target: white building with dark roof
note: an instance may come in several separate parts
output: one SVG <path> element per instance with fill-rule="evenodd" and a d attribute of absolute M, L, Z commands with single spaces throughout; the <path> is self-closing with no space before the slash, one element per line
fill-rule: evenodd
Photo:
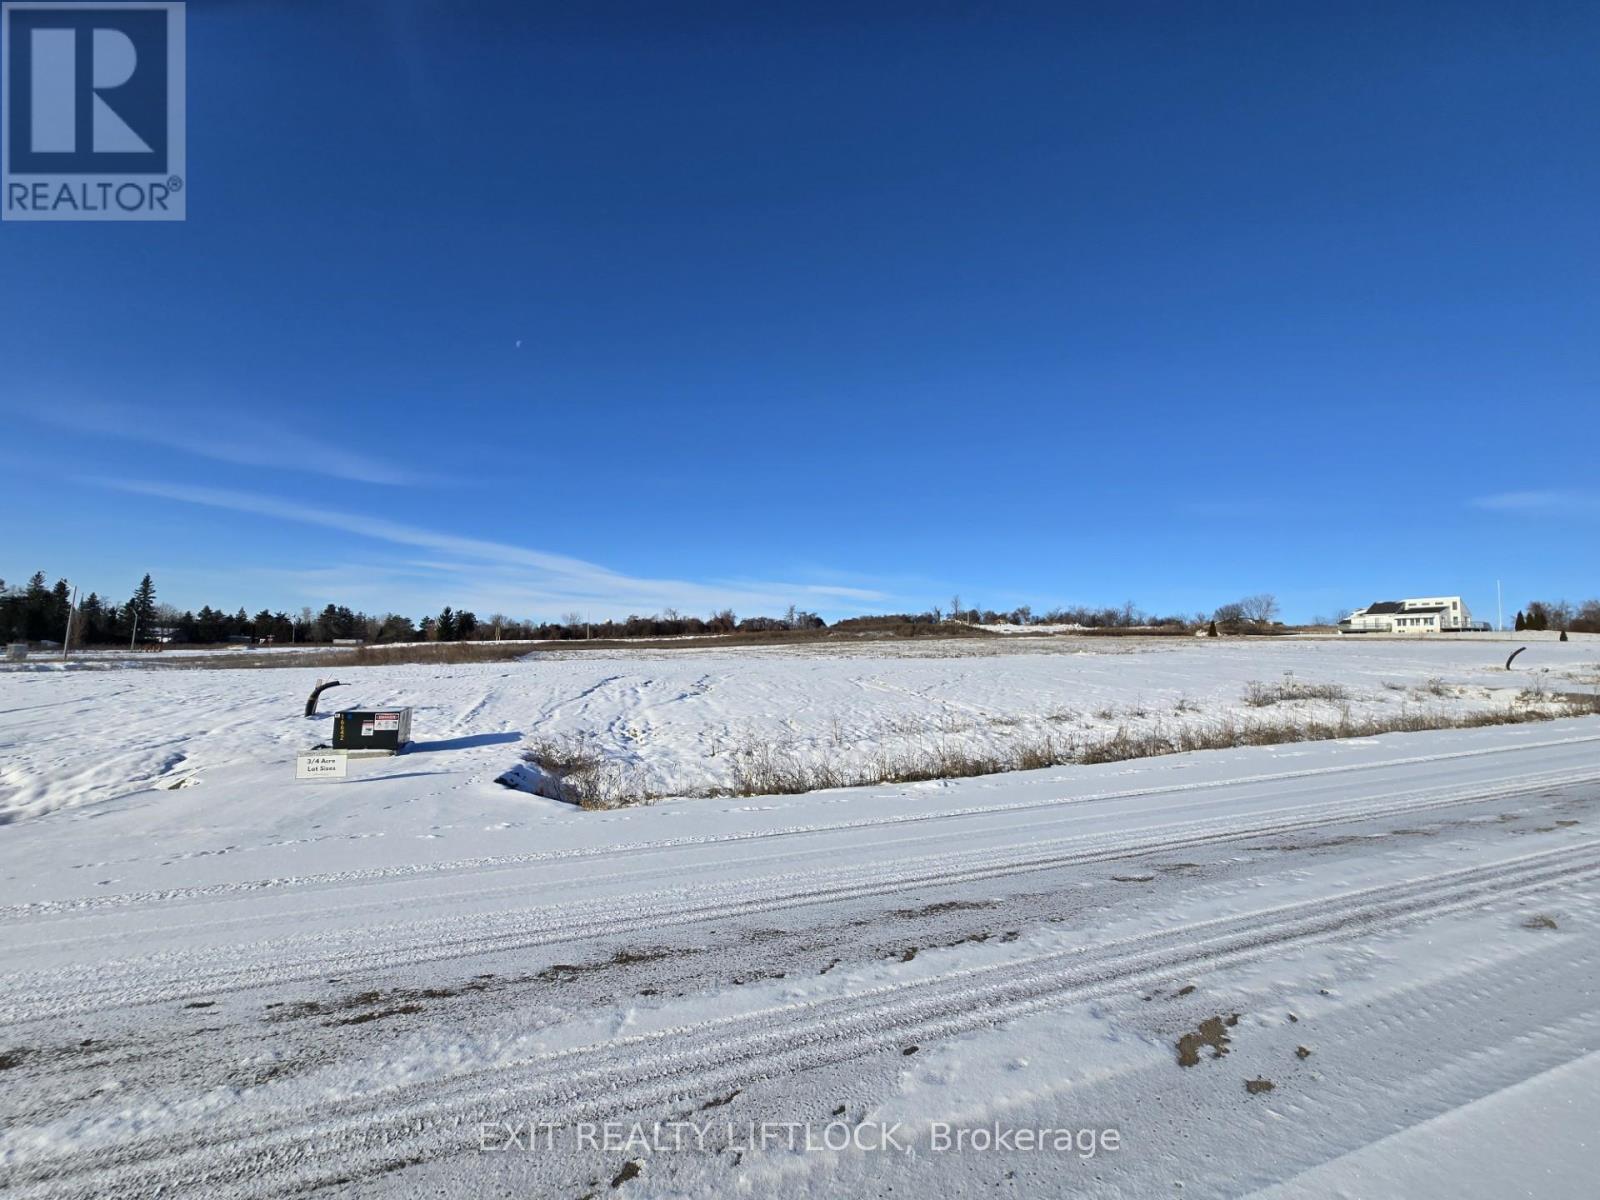
<path fill-rule="evenodd" d="M 1351 613 L 1338 627 L 1341 633 L 1432 633 L 1462 631 L 1473 628 L 1469 610 L 1460 596 L 1411 598 L 1395 601 L 1380 601 Z"/>

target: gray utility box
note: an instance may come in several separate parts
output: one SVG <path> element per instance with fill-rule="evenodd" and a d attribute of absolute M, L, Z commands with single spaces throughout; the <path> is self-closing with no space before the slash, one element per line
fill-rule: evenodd
<path fill-rule="evenodd" d="M 383 750 L 397 752 L 410 741 L 412 709 L 408 707 L 397 708 L 368 710 L 354 709 L 340 711 L 335 714 L 332 747 L 337 750 Z"/>

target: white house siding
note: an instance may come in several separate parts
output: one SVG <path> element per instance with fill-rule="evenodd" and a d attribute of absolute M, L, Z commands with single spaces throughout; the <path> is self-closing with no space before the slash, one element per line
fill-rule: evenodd
<path fill-rule="evenodd" d="M 1434 613 L 1414 613 L 1399 613 L 1393 619 L 1395 632 L 1412 634 L 1421 633 L 1440 632 L 1440 617 L 1444 614 Z"/>
<path fill-rule="evenodd" d="M 1463 600 L 1458 596 L 1445 596 L 1441 597 L 1411 598 L 1401 602 L 1408 607 L 1442 607 L 1445 611 L 1440 615 L 1439 624 L 1440 628 L 1460 628 L 1470 623 L 1470 614 Z"/>
<path fill-rule="evenodd" d="M 1463 629 L 1470 625 L 1470 613 L 1460 596 L 1443 596 L 1439 597 L 1413 597 L 1398 601 L 1380 601 L 1369 607 L 1401 606 L 1400 611 L 1376 613 L 1363 609 L 1354 612 L 1341 626 L 1347 632 L 1417 634 Z M 1430 608 L 1442 610 L 1437 612 L 1416 611 Z"/>

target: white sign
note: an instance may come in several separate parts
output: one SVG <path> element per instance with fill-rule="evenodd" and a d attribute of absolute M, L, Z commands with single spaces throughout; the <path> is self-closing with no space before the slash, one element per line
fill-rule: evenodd
<path fill-rule="evenodd" d="M 345 754 L 322 753 L 307 753 L 298 755 L 296 761 L 296 779 L 300 781 L 341 780 L 347 777 L 348 758 Z"/>
<path fill-rule="evenodd" d="M 399 731 L 399 718 L 398 714 L 381 713 L 376 715 L 371 727 L 379 731 Z"/>

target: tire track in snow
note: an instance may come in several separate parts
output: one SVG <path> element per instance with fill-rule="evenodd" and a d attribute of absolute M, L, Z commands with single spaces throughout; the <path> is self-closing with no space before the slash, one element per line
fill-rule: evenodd
<path fill-rule="evenodd" d="M 182 903 L 270 890 L 336 888 L 367 883 L 386 883 L 412 877 L 518 869 L 526 866 L 712 846 L 967 819 L 1134 798 L 1189 794 L 1231 787 L 1256 785 L 1552 749 L 1600 741 L 1599 734 L 1496 747 L 1429 754 L 1361 763 L 1350 763 L 1221 779 L 951 809 L 930 813 L 912 813 L 717 835 L 701 835 L 522 854 L 473 858 L 251 880 L 158 891 L 88 896 L 65 900 L 36 901 L 0 907 L 0 921 L 79 914 L 146 904 Z"/>
<path fill-rule="evenodd" d="M 469 1151 L 477 1120 L 526 1112 L 560 1125 L 630 1113 L 976 1030 L 1032 1013 L 1364 931 L 1421 922 L 1524 893 L 1600 878 L 1600 846 L 1587 845 L 1527 854 L 1345 893 L 999 963 L 880 985 L 849 996 L 799 1001 L 530 1056 L 518 1062 L 465 1069 L 456 1075 L 310 1103 L 297 1101 L 230 1117 L 213 1116 L 178 1129 L 155 1128 L 109 1146 L 51 1154 L 48 1141 L 16 1149 L 0 1170 L 0 1186 L 19 1196 L 149 1195 L 165 1189 L 242 1197 L 280 1196 L 345 1183 L 410 1162 Z"/>
<path fill-rule="evenodd" d="M 0 1025 L 17 1025 L 98 1011 L 228 994 L 264 985 L 315 981 L 333 972 L 344 976 L 619 935 L 639 935 L 684 925 L 1058 869 L 1248 841 L 1521 796 L 1560 784 L 1600 782 L 1600 774 L 1586 773 L 1525 778 L 1513 786 L 1435 789 L 1370 800 L 1288 808 L 1236 818 L 1173 823 L 1129 835 L 1082 834 L 1019 845 L 850 864 L 828 871 L 807 870 L 487 913 L 376 926 L 189 951 L 176 951 L 42 972 L 22 972 L 0 978 Z"/>

